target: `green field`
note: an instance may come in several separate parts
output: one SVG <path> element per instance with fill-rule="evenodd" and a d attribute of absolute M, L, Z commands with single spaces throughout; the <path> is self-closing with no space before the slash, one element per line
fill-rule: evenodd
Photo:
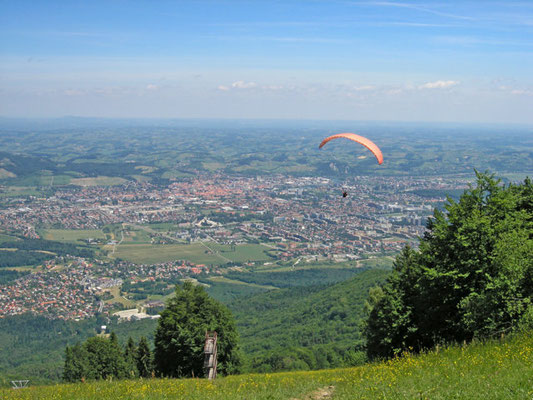
<path fill-rule="evenodd" d="M 105 234 L 100 230 L 92 230 L 88 229 L 84 230 L 60 229 L 47 229 L 40 231 L 40 233 L 43 239 L 50 240 L 66 242 L 76 242 L 81 240 L 85 240 L 90 238 L 95 239 L 105 239 Z"/>
<path fill-rule="evenodd" d="M 267 374 L 248 374 L 219 378 L 213 382 L 203 379 L 155 379 L 96 382 L 35 387 L 20 390 L 0 389 L 0 397 L 7 399 L 175 399 L 232 399 L 283 399 L 304 400 L 327 399 L 466 399 L 530 400 L 533 396 L 533 335 L 529 332 L 507 340 L 451 347 L 419 356 L 407 354 L 398 359 L 352 368 Z"/>
<path fill-rule="evenodd" d="M 150 244 L 151 240 L 150 236 L 146 231 L 138 230 L 124 230 L 123 233 L 124 237 L 123 244 Z M 120 233 L 116 236 L 116 240 L 120 240 L 122 237 Z"/>
<path fill-rule="evenodd" d="M 224 264 L 231 261 L 242 262 L 249 260 L 265 260 L 270 258 L 262 251 L 268 249 L 260 245 L 244 245 L 236 246 L 235 251 L 232 251 L 230 246 L 219 245 L 212 243 L 200 244 L 202 243 L 153 245 L 149 244 L 129 244 L 125 242 L 117 247 L 113 256 L 136 263 L 159 263 L 177 260 L 186 260 L 198 264 Z"/>
<path fill-rule="evenodd" d="M 19 239 L 13 236 L 8 235 L 4 234 L 0 234 L 0 243 L 5 242 L 14 241 L 19 240 Z"/>
<path fill-rule="evenodd" d="M 389 256 L 385 256 L 383 257 L 373 257 L 368 259 L 362 260 L 359 262 L 359 266 L 364 267 L 384 269 L 391 269 L 393 265 L 394 259 L 393 257 Z"/>
<path fill-rule="evenodd" d="M 105 291 L 107 291 L 113 295 L 113 299 L 105 300 L 105 303 L 119 303 L 123 305 L 126 309 L 130 308 L 134 308 L 136 305 L 135 301 L 129 300 L 120 295 L 120 287 L 116 286 Z"/>
<path fill-rule="evenodd" d="M 223 256 L 231 260 L 236 262 L 259 261 L 264 261 L 273 260 L 264 252 L 271 249 L 259 244 L 245 244 L 236 246 L 234 252 L 231 248 L 231 246 L 206 243 L 210 248 L 216 251 Z"/>
<path fill-rule="evenodd" d="M 5 197 L 19 197 L 34 196 L 38 196 L 41 194 L 37 189 L 33 187 L 29 187 L 11 186 L 12 187 L 7 187 L 1 191 L 0 192 L 0 198 Z"/>
<path fill-rule="evenodd" d="M 80 186 L 109 186 L 120 185 L 128 181 L 125 178 L 115 177 L 99 176 L 92 178 L 74 178 L 70 180 L 70 184 Z"/>

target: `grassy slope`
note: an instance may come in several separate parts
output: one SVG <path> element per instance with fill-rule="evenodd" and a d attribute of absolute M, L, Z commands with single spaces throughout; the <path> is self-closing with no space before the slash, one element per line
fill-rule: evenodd
<path fill-rule="evenodd" d="M 292 372 L 272 374 L 252 374 L 219 378 L 213 383 L 206 380 L 193 379 L 179 380 L 146 380 L 60 385 L 30 388 L 22 390 L 0 390 L 0 398 L 10 399 L 144 399 L 310 399 L 309 395 L 319 388 L 329 388 L 332 399 L 514 399 L 531 399 L 533 395 L 533 336 L 531 331 L 505 340 L 451 347 L 419 356 L 405 355 L 399 359 L 352 368 L 306 372 Z"/>

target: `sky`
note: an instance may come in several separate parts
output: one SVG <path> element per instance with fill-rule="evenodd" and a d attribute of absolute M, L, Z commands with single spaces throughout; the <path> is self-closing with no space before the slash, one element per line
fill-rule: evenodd
<path fill-rule="evenodd" d="M 533 124 L 533 1 L 490 1 L 416 0 L 388 1 L 251 0 L 247 1 L 82 0 L 0 0 L 0 117 L 50 117 L 73 116 L 131 118 L 249 118 L 506 123 Z"/>

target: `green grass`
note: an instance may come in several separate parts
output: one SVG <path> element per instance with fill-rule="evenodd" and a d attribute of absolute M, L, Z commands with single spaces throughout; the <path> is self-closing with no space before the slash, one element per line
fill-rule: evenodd
<path fill-rule="evenodd" d="M 85 240 L 89 238 L 98 239 L 105 239 L 104 233 L 100 230 L 95 230 L 89 229 L 83 230 L 61 229 L 43 229 L 40 233 L 43 239 L 50 240 L 65 242 L 76 242 L 80 240 Z"/>
<path fill-rule="evenodd" d="M 75 178 L 71 179 L 70 184 L 80 186 L 109 186 L 120 185 L 128 181 L 125 178 L 115 177 L 99 176 L 92 178 Z"/>
<path fill-rule="evenodd" d="M 5 242 L 15 241 L 19 240 L 21 240 L 16 237 L 4 234 L 0 234 L 0 243 Z"/>
<path fill-rule="evenodd" d="M 146 399 L 150 400 L 163 399 L 305 399 L 309 400 L 314 398 L 349 399 L 466 399 L 530 400 L 533 396 L 533 336 L 530 332 L 502 341 L 496 340 L 491 342 L 449 347 L 440 351 L 417 356 L 406 354 L 401 358 L 354 368 L 269 374 L 249 374 L 219 378 L 214 382 L 201 379 L 154 379 L 112 382 L 102 382 L 34 387 L 18 390 L 6 389 L 0 390 L 0 397 L 7 399 Z M 317 390 L 321 388 L 330 393 L 331 397 L 316 397 Z"/>
<path fill-rule="evenodd" d="M 37 189 L 33 187 L 12 186 L 8 187 L 4 190 L 5 191 L 0 192 L 0 197 L 17 197 L 36 196 L 40 196 L 41 194 Z"/>
<path fill-rule="evenodd" d="M 131 244 L 125 241 L 121 245 L 117 246 L 114 257 L 124 259 L 136 263 L 161 263 L 179 259 L 189 261 L 198 264 L 224 264 L 230 261 L 242 262 L 250 260 L 253 261 L 261 261 L 270 259 L 264 252 L 267 248 L 260 245 L 244 245 L 236 246 L 235 251 L 231 251 L 231 247 L 209 243 L 204 245 L 200 243 L 184 244 L 167 244 L 163 245 L 141 244 Z"/>
<path fill-rule="evenodd" d="M 108 290 L 111 295 L 113 295 L 113 299 L 105 300 L 105 303 L 119 303 L 123 305 L 126 309 L 135 308 L 136 304 L 134 301 L 127 299 L 120 295 L 120 287 L 116 286 L 117 287 L 113 287 Z"/>
<path fill-rule="evenodd" d="M 124 230 L 124 239 L 123 244 L 151 244 L 151 239 L 148 233 L 144 231 L 140 230 Z M 122 237 L 120 233 L 116 237 L 117 241 Z"/>
<path fill-rule="evenodd" d="M 246 244 L 235 246 L 235 251 L 233 251 L 229 245 L 222 245 L 207 243 L 210 248 L 218 252 L 225 257 L 235 262 L 258 261 L 267 261 L 273 259 L 264 252 L 269 249 L 269 248 L 259 244 Z"/>
<path fill-rule="evenodd" d="M 393 265 L 394 259 L 394 258 L 389 256 L 386 256 L 382 257 L 375 257 L 364 260 L 359 261 L 359 266 L 364 267 L 383 269 L 391 269 Z"/>
<path fill-rule="evenodd" d="M 180 259 L 199 264 L 222 264 L 227 262 L 214 254 L 204 253 L 207 249 L 199 243 L 194 243 L 189 245 L 173 244 L 160 245 L 142 244 L 122 244 L 118 246 L 114 255 L 116 257 L 136 263 L 161 263 Z"/>

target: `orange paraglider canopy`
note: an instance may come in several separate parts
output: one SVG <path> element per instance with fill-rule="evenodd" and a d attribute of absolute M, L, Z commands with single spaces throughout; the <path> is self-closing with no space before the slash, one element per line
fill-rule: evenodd
<path fill-rule="evenodd" d="M 375 143 L 368 139 L 362 136 L 352 133 L 341 133 L 330 136 L 326 138 L 320 143 L 319 148 L 321 148 L 328 142 L 334 139 L 341 138 L 346 138 L 361 144 L 370 150 L 375 156 L 379 164 L 383 164 L 383 156 L 381 151 Z"/>

